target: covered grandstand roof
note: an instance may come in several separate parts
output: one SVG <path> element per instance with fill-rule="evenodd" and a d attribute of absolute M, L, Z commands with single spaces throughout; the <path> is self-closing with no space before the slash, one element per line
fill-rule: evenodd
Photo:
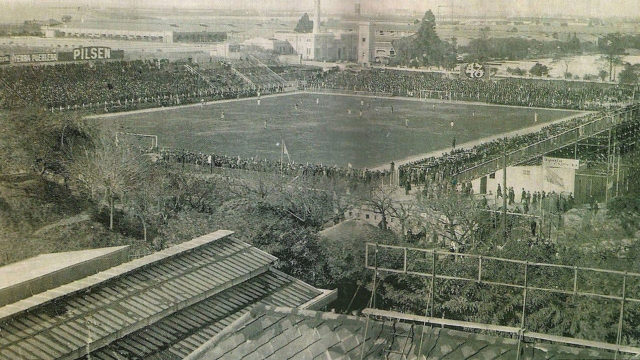
<path fill-rule="evenodd" d="M 92 358 L 111 359 L 151 358 L 176 359 L 183 357 L 216 334 L 225 326 L 257 304 L 266 304 L 290 306 L 322 306 L 335 297 L 335 292 L 325 292 L 271 269 L 276 258 L 232 237 L 231 231 L 218 231 L 137 260 L 132 261 L 7 306 L 0 308 L 0 359 L 69 359 L 82 357 L 90 353 Z"/>
<path fill-rule="evenodd" d="M 415 324 L 379 320 L 331 313 L 269 306 L 254 308 L 189 356 L 187 360 L 208 359 L 382 359 L 516 359 L 517 340 L 513 339 Z M 607 354 L 600 351 L 546 344 L 539 344 L 534 348 L 527 343 L 522 359 L 594 359 L 609 358 Z"/>

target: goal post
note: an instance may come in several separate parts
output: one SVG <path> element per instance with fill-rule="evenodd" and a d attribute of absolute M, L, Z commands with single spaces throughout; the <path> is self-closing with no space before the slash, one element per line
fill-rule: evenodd
<path fill-rule="evenodd" d="M 153 150 L 158 148 L 158 136 L 151 134 L 146 134 L 123 132 L 116 132 L 116 144 L 120 144 L 120 142 L 125 142 L 129 144 L 137 145 L 143 148 L 149 145 L 149 149 Z"/>
<path fill-rule="evenodd" d="M 449 92 L 445 91 L 424 89 L 419 91 L 419 95 L 421 100 L 430 99 L 442 99 L 440 100 L 450 99 Z"/>

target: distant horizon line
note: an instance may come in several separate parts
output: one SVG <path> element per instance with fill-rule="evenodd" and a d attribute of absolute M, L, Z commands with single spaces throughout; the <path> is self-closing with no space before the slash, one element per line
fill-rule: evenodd
<path fill-rule="evenodd" d="M 141 10 L 166 10 L 168 9 L 182 11 L 221 11 L 237 12 L 244 11 L 269 13 L 296 14 L 313 13 L 313 9 L 304 10 L 298 9 L 260 9 L 252 8 L 208 7 L 172 6 L 166 5 L 150 6 L 146 4 L 143 6 L 123 6 L 111 5 L 107 6 L 85 5 L 76 6 L 68 5 L 50 6 L 44 3 L 42 8 L 59 9 L 74 9 L 83 8 L 93 10 L 128 10 L 132 9 Z M 452 20 L 461 19 L 564 19 L 640 19 L 640 15 L 617 15 L 599 16 L 555 14 L 533 15 L 513 15 L 495 14 L 490 16 L 486 15 L 477 15 L 455 14 Z M 402 14 L 385 14 L 381 11 L 373 12 L 367 12 L 363 11 L 360 15 L 377 16 L 384 15 L 387 17 L 400 17 L 408 15 L 410 13 L 418 15 L 423 14 L 427 11 L 431 10 L 438 19 L 437 11 L 433 9 L 419 10 L 414 10 L 402 8 L 393 8 L 388 10 L 402 11 Z M 330 15 L 335 16 L 347 16 L 356 15 L 346 11 L 325 11 L 323 13 L 323 17 Z M 440 16 L 441 20 L 449 21 L 452 17 L 448 14 Z"/>

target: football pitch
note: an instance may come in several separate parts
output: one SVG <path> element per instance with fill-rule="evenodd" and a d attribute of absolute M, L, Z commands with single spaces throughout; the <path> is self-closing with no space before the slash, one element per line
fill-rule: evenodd
<path fill-rule="evenodd" d="M 491 136 L 526 128 L 570 116 L 577 112 L 516 107 L 403 100 L 398 98 L 382 98 L 303 93 L 272 97 L 255 98 L 147 112 L 118 115 L 101 120 L 107 123 L 115 122 L 121 131 L 158 135 L 159 147 L 182 149 L 245 157 L 279 160 L 281 152 L 280 142 L 284 141 L 292 161 L 343 166 L 350 164 L 357 168 L 371 168 L 413 156 L 451 147 L 454 137 L 457 145 Z"/>

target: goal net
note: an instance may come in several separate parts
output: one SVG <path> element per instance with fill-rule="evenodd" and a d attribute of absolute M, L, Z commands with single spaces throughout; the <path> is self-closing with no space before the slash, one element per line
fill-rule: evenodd
<path fill-rule="evenodd" d="M 158 139 L 157 135 L 122 132 L 116 132 L 116 143 L 122 145 L 135 147 L 146 150 L 153 150 L 158 148 Z"/>

